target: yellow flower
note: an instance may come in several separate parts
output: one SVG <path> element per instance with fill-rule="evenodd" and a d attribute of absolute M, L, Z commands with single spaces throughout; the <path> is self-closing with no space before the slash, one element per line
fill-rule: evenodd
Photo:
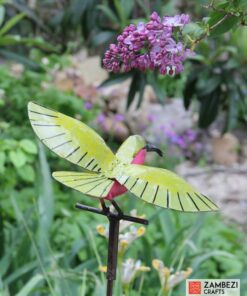
<path fill-rule="evenodd" d="M 121 247 L 127 247 L 129 244 L 127 240 L 121 240 L 119 244 L 120 244 Z"/>
<path fill-rule="evenodd" d="M 107 237 L 107 235 L 106 228 L 102 225 L 97 225 L 96 229 L 99 234 L 103 236 Z"/>
<path fill-rule="evenodd" d="M 106 273 L 107 271 L 107 266 L 99 266 L 99 271 Z"/>
<path fill-rule="evenodd" d="M 146 229 L 144 228 L 146 227 L 141 226 L 143 227 L 139 227 L 137 230 L 137 236 L 139 237 L 143 235 L 144 235 Z"/>
<path fill-rule="evenodd" d="M 188 277 L 193 271 L 193 270 L 190 266 L 189 269 L 188 267 L 186 271 L 184 271 L 186 277 Z"/>
<path fill-rule="evenodd" d="M 142 272 L 147 272 L 151 270 L 150 267 L 144 266 L 140 266 L 138 270 Z"/>
<path fill-rule="evenodd" d="M 164 266 L 164 265 L 162 261 L 157 259 L 153 259 L 155 260 L 152 260 L 152 264 L 153 268 L 155 268 L 156 270 L 160 270 L 165 267 Z"/>
<path fill-rule="evenodd" d="M 169 271 L 171 270 L 166 267 L 164 267 L 163 270 L 164 275 L 167 279 L 169 277 L 171 272 Z"/>
<path fill-rule="evenodd" d="M 119 245 L 119 255 L 122 256 L 124 252 L 125 252 L 128 247 L 129 244 L 127 240 L 120 240 Z"/>

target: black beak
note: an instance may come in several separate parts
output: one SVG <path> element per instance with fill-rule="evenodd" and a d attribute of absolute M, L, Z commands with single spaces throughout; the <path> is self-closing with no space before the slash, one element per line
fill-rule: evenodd
<path fill-rule="evenodd" d="M 157 153 L 160 157 L 163 157 L 163 152 L 158 148 L 152 144 L 151 143 L 147 143 L 145 147 L 146 151 L 149 152 L 153 151 Z"/>

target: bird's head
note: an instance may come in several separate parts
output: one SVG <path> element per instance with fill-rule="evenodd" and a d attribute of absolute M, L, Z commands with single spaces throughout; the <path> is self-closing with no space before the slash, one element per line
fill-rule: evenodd
<path fill-rule="evenodd" d="M 148 152 L 154 151 L 154 152 L 158 153 L 159 156 L 163 156 L 163 154 L 161 150 L 156 147 L 152 144 L 146 141 L 142 136 L 138 135 L 135 135 L 128 137 L 123 143 L 118 150 L 116 154 L 116 157 L 125 163 L 140 163 L 140 164 L 144 162 L 147 151 Z"/>

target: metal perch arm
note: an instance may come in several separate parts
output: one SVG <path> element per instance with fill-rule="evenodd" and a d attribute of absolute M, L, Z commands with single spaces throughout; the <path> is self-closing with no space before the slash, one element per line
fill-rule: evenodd
<path fill-rule="evenodd" d="M 110 224 L 109 227 L 108 253 L 107 272 L 107 296 L 112 296 L 113 290 L 113 283 L 116 278 L 117 264 L 118 247 L 119 235 L 119 226 L 120 220 L 130 221 L 141 224 L 148 225 L 148 220 L 136 217 L 129 216 L 124 214 L 118 205 L 115 201 L 111 201 L 112 205 L 116 209 L 116 213 L 110 211 L 110 208 L 105 205 L 104 200 L 100 200 L 102 208 L 102 210 L 100 209 L 84 205 L 77 203 L 76 208 L 87 211 L 106 216 L 108 219 Z"/>

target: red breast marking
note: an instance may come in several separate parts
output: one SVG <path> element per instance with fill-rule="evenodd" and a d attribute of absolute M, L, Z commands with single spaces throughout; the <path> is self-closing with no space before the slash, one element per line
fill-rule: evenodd
<path fill-rule="evenodd" d="M 111 200 L 117 196 L 118 196 L 126 192 L 127 191 L 126 187 L 122 185 L 117 181 L 115 179 L 115 181 L 112 186 L 108 194 L 105 199 Z M 132 161 L 131 163 L 134 164 L 138 164 L 142 165 L 144 163 L 146 155 L 146 149 L 141 149 L 136 155 Z"/>

